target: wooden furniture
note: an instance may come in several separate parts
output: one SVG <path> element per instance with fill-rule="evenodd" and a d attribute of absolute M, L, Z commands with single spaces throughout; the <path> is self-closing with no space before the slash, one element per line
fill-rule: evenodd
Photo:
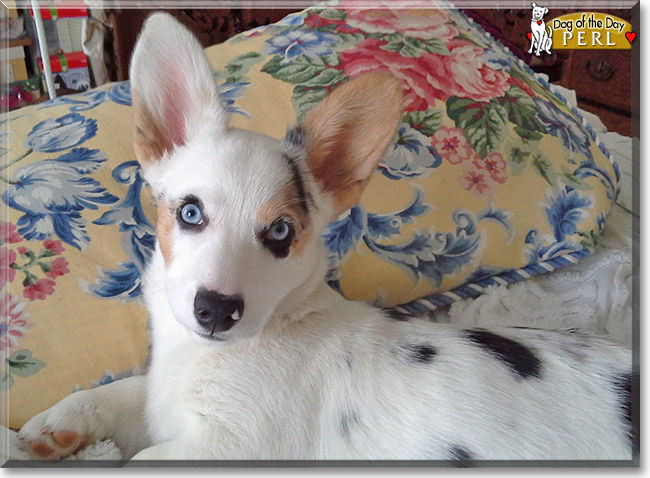
<path fill-rule="evenodd" d="M 572 51 L 564 67 L 560 85 L 577 91 L 579 107 L 585 110 L 598 115 L 610 131 L 615 131 L 626 136 L 631 136 L 632 86 L 631 59 L 631 50 L 612 51 L 592 50 Z"/>

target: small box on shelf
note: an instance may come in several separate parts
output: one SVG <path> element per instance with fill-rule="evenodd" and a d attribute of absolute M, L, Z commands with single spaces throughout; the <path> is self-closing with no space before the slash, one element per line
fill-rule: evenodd
<path fill-rule="evenodd" d="M 79 91 L 85 91 L 91 88 L 87 57 L 83 52 L 73 52 L 50 56 L 50 62 L 54 83 L 56 89 L 69 89 Z M 43 63 L 41 58 L 39 58 L 39 67 L 43 72 Z"/>

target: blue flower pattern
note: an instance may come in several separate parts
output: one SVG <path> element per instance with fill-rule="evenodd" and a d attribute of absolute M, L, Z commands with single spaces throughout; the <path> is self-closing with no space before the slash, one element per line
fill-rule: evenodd
<path fill-rule="evenodd" d="M 58 158 L 34 162 L 20 168 L 15 172 L 13 183 L 3 194 L 2 199 L 8 206 L 24 213 L 18 221 L 19 233 L 27 240 L 43 240 L 57 235 L 62 241 L 79 249 L 83 249 L 91 242 L 86 230 L 86 220 L 80 213 L 85 209 L 95 210 L 101 205 L 116 203 L 119 199 L 105 190 L 90 174 L 98 169 L 107 160 L 106 155 L 98 150 L 83 148 L 76 148 Z"/>
<path fill-rule="evenodd" d="M 88 110 L 95 108 L 105 102 L 111 101 L 120 105 L 131 106 L 131 100 L 130 83 L 126 81 L 116 83 L 107 89 L 93 90 L 77 94 L 61 96 L 43 103 L 39 109 L 44 109 L 62 105 L 70 105 L 70 112 L 76 112 Z"/>
<path fill-rule="evenodd" d="M 404 178 L 412 178 L 425 176 L 442 164 L 442 158 L 430 144 L 432 140 L 407 124 L 402 124 L 399 129 L 398 140 L 391 144 L 383 159 L 379 165 L 379 171 L 385 176 L 390 179 L 398 180 Z"/>
<path fill-rule="evenodd" d="M 24 143 L 25 147 L 37 152 L 48 153 L 59 152 L 79 145 L 96 135 L 97 131 L 97 121 L 94 119 L 89 119 L 78 113 L 74 112 L 58 118 L 50 118 L 37 124 L 28 135 Z"/>
<path fill-rule="evenodd" d="M 539 97 L 535 97 L 534 101 L 539 110 L 539 118 L 545 125 L 548 133 L 562 140 L 564 148 L 572 153 L 580 153 L 585 155 L 588 159 L 593 160 L 592 154 L 590 148 L 591 143 L 588 134 L 584 130 L 581 124 L 572 116 L 564 112 L 556 105 Z"/>
<path fill-rule="evenodd" d="M 234 103 L 236 100 L 242 98 L 246 89 L 251 84 L 248 82 L 241 82 L 237 83 L 229 82 L 224 82 L 219 87 L 219 96 L 227 112 L 234 114 L 239 114 L 248 118 L 251 116 Z"/>
<path fill-rule="evenodd" d="M 334 52 L 333 46 L 340 42 L 339 37 L 330 33 L 314 31 L 300 30 L 287 30 L 267 40 L 263 49 L 263 53 L 270 54 L 279 55 L 284 57 L 281 63 L 287 63 L 295 59 L 304 55 L 312 59 L 317 59 L 321 56 L 332 55 Z"/>
<path fill-rule="evenodd" d="M 400 244 L 382 244 L 380 240 L 400 236 L 402 224 L 414 223 L 414 218 L 425 214 L 432 207 L 423 203 L 424 193 L 416 188 L 416 194 L 411 204 L 403 210 L 393 214 L 377 214 L 365 212 L 362 206 L 356 206 L 346 216 L 331 224 L 324 235 L 325 243 L 329 250 L 331 267 L 328 279 L 331 286 L 335 289 L 340 286 L 335 274 L 337 264 L 343 262 L 352 248 L 359 246 L 360 241 L 377 256 L 406 270 L 417 283 L 425 277 L 437 286 L 441 284 L 445 276 L 456 272 L 463 266 L 476 259 L 483 246 L 482 236 L 476 229 L 477 222 L 484 220 L 495 220 L 505 227 L 507 231 L 511 232 L 510 213 L 490 206 L 477 216 L 464 209 L 457 209 L 453 214 L 453 220 L 457 227 L 455 231 L 447 233 L 435 232 L 431 229 L 422 231 L 415 231 L 410 240 Z"/>
<path fill-rule="evenodd" d="M 70 105 L 70 112 L 78 112 L 93 109 L 106 102 L 112 102 L 120 105 L 131 106 L 132 102 L 130 84 L 127 80 L 113 84 L 109 89 L 95 90 L 90 90 L 83 93 L 61 96 L 43 103 L 39 109 L 44 109 L 64 105 Z M 218 89 L 222 101 L 229 112 L 244 115 L 248 117 L 249 115 L 234 104 L 236 100 L 243 97 L 243 93 L 250 83 L 229 83 L 227 82 L 220 85 Z"/>
<path fill-rule="evenodd" d="M 564 253 L 577 251 L 581 248 L 580 243 L 573 237 L 578 231 L 578 223 L 587 218 L 593 202 L 579 191 L 567 186 L 550 193 L 545 208 L 547 219 L 553 230 L 553 235 L 545 235 L 540 237 L 537 230 L 531 230 L 527 235 L 525 241 L 528 253 L 529 264 L 545 261 Z"/>
<path fill-rule="evenodd" d="M 620 192 L 620 186 L 618 186 L 620 175 L 618 165 L 614 162 L 615 180 L 614 182 L 609 174 L 603 169 L 596 165 L 593 159 L 589 159 L 581 162 L 579 167 L 574 172 L 574 176 L 581 178 L 592 177 L 598 178 L 605 188 L 608 199 L 609 199 L 613 205 L 617 199 Z"/>
<path fill-rule="evenodd" d="M 591 201 L 587 198 L 583 196 L 576 190 L 566 186 L 564 189 L 560 189 L 556 195 L 551 196 L 550 200 L 545 209 L 549 222 L 553 228 L 555 240 L 559 242 L 565 240 L 566 237 L 576 234 L 577 230 L 577 224 L 583 219 L 586 214 L 586 209 L 591 206 Z"/>
<path fill-rule="evenodd" d="M 82 286 L 87 293 L 99 298 L 120 298 L 125 301 L 137 299 L 141 293 L 141 277 L 145 267 L 153 252 L 155 245 L 155 229 L 146 216 L 141 203 L 141 194 L 144 182 L 141 176 L 139 164 L 135 161 L 128 161 L 117 166 L 112 173 L 114 180 L 120 184 L 128 185 L 128 190 L 125 197 L 122 201 L 92 223 L 99 225 L 106 226 L 118 225 L 122 236 L 122 246 L 130 261 L 120 262 L 117 268 L 109 270 L 102 269 L 99 276 L 93 285 L 83 281 Z"/>

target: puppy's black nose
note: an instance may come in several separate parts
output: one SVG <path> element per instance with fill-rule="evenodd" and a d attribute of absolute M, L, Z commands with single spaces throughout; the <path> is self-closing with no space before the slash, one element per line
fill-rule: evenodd
<path fill-rule="evenodd" d="M 241 296 L 235 295 L 225 295 L 202 288 L 196 293 L 194 304 L 194 314 L 198 322 L 211 333 L 227 331 L 241 318 L 244 308 L 244 302 Z"/>

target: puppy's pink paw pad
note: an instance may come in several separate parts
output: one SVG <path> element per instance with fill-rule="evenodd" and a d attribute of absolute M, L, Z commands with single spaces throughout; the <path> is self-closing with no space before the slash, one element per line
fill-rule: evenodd
<path fill-rule="evenodd" d="M 69 431 L 56 431 L 52 433 L 52 439 L 56 445 L 64 449 L 71 447 L 76 442 L 81 438 L 79 434 L 75 432 Z"/>
<path fill-rule="evenodd" d="M 46 459 L 48 458 L 53 459 L 57 457 L 55 450 L 48 444 L 42 440 L 33 440 L 28 443 L 30 448 L 31 448 L 32 452 L 41 457 Z"/>
<path fill-rule="evenodd" d="M 39 438 L 27 441 L 28 446 L 35 455 L 44 459 L 56 459 L 74 454 L 84 447 L 88 442 L 90 436 L 70 431 L 60 431 L 50 432 L 44 430 Z"/>

